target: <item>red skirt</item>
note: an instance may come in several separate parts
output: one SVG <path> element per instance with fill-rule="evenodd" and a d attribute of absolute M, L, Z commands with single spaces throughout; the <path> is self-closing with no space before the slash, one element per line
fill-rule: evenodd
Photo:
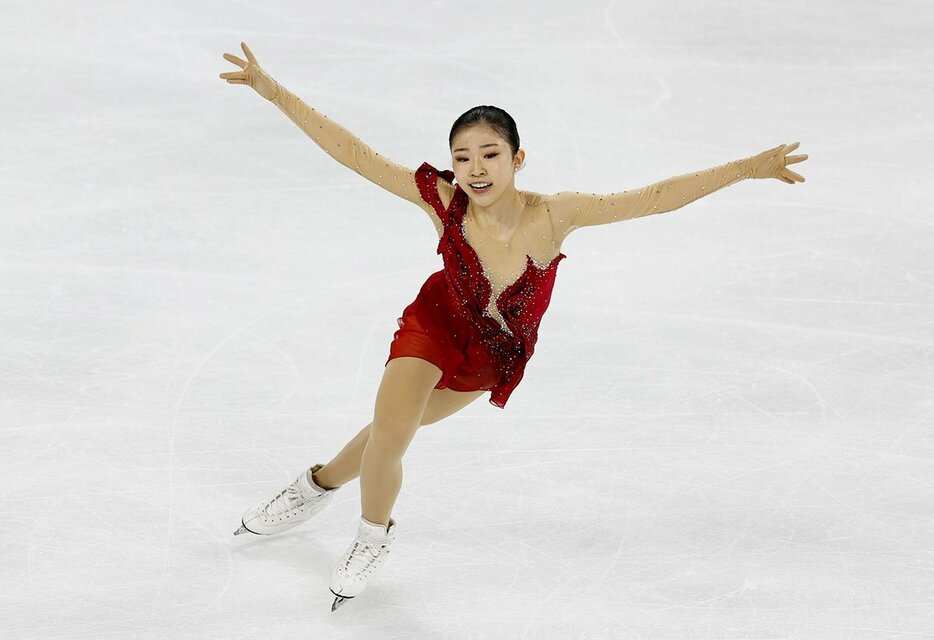
<path fill-rule="evenodd" d="M 430 336 L 414 314 L 405 314 L 397 320 L 399 328 L 394 334 L 390 347 L 390 353 L 386 363 L 395 358 L 404 356 L 415 357 L 428 361 L 442 370 L 442 376 L 434 388 L 439 389 L 449 388 L 456 391 L 468 391 L 489 390 L 499 382 L 500 373 L 492 361 L 484 357 L 478 358 L 464 358 L 463 354 L 448 354 L 441 344 Z"/>
<path fill-rule="evenodd" d="M 462 301 L 450 291 L 442 270 L 431 275 L 424 283 L 415 299 L 404 309 L 397 321 L 399 328 L 394 334 L 387 363 L 394 358 L 402 356 L 418 357 L 434 364 L 442 371 L 442 376 L 434 388 L 449 388 L 456 391 L 469 391 L 488 390 L 501 383 L 503 376 L 501 363 L 493 357 L 488 346 L 484 344 L 474 323 L 464 311 Z"/>

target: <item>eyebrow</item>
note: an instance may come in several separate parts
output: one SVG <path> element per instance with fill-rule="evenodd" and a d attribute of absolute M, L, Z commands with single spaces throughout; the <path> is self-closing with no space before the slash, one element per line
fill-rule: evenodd
<path fill-rule="evenodd" d="M 499 146 L 498 143 L 492 143 L 490 144 L 482 145 L 480 148 L 488 147 L 493 146 Z M 463 151 L 467 151 L 467 149 L 465 148 L 459 148 L 452 151 L 454 152 Z"/>

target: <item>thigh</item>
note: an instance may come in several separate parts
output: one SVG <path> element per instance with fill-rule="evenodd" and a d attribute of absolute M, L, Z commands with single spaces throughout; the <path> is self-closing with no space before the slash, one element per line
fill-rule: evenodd
<path fill-rule="evenodd" d="M 386 365 L 377 394 L 371 431 L 371 436 L 384 443 L 393 445 L 405 450 L 421 422 L 430 394 L 442 376 L 442 370 L 427 360 L 414 357 L 398 357 L 393 359 Z"/>
<path fill-rule="evenodd" d="M 443 389 L 432 389 L 421 422 L 421 426 L 435 423 L 457 412 L 487 392 L 483 390 L 466 392 L 453 390 L 449 388 Z"/>

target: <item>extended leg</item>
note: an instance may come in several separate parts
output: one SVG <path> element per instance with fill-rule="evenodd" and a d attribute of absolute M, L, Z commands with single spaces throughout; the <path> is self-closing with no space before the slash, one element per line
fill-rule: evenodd
<path fill-rule="evenodd" d="M 359 476 L 364 449 L 369 438 L 372 423 L 365 426 L 354 438 L 349 441 L 333 459 L 315 473 L 312 479 L 320 488 L 331 489 L 343 485 Z"/>
<path fill-rule="evenodd" d="M 306 521 L 326 506 L 333 497 L 333 490 L 347 483 L 360 475 L 365 450 L 369 441 L 373 422 L 367 425 L 325 466 L 315 465 L 274 497 L 251 506 L 241 518 L 241 526 L 234 534 L 250 533 L 270 535 L 286 531 Z M 484 391 L 466 392 L 432 388 L 419 426 L 435 423 L 454 413 L 482 395 Z M 397 480 L 397 486 L 401 485 L 401 474 Z M 328 490 L 323 495 L 321 489 Z"/>

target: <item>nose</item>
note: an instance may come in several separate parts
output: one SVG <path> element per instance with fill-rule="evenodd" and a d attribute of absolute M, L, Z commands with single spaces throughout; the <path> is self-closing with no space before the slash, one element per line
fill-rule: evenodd
<path fill-rule="evenodd" d="M 471 163 L 470 173 L 472 177 L 480 177 L 486 173 L 480 171 L 480 159 L 474 159 Z"/>

